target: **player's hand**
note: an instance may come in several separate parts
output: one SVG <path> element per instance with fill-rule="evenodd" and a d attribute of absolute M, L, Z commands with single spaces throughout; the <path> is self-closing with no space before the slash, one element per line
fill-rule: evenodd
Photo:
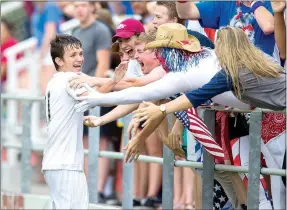
<path fill-rule="evenodd" d="M 92 81 L 96 78 L 93 78 L 83 73 L 81 73 L 76 76 L 74 76 L 69 80 L 69 84 L 72 89 L 75 89 L 83 87 L 85 83 L 86 84 L 90 86 L 91 87 L 95 86 L 94 85 L 94 82 Z"/>
<path fill-rule="evenodd" d="M 275 13 L 279 13 L 283 12 L 286 8 L 286 1 L 284 0 L 272 0 L 271 3 L 272 8 L 274 12 Z"/>
<path fill-rule="evenodd" d="M 139 130 L 139 123 L 135 121 L 137 120 L 133 119 L 132 119 L 129 124 L 127 130 L 129 140 L 130 139 L 134 136 L 136 135 Z"/>
<path fill-rule="evenodd" d="M 114 76 L 113 77 L 114 82 L 117 83 L 125 76 L 127 69 L 128 65 L 128 61 L 124 61 L 122 62 L 118 65 L 119 66 L 115 68 Z"/>
<path fill-rule="evenodd" d="M 126 150 L 124 162 L 129 163 L 133 161 L 133 160 L 137 160 L 144 146 L 144 142 L 143 140 L 136 137 L 134 137 L 134 138 L 130 140 L 128 144 L 124 147 L 124 150 Z"/>
<path fill-rule="evenodd" d="M 84 119 L 84 125 L 88 127 L 95 127 L 102 126 L 104 123 L 103 119 L 101 117 L 93 116 L 85 116 Z"/>

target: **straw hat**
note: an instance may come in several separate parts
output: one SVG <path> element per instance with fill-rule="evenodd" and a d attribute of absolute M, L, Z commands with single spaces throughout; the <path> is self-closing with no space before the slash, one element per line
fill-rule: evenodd
<path fill-rule="evenodd" d="M 167 24 L 160 25 L 156 33 L 156 37 L 155 41 L 149 42 L 151 43 L 146 44 L 145 49 L 159 48 L 164 47 L 180 49 L 185 50 L 191 52 L 200 52 L 201 50 L 201 46 L 199 40 L 195 37 L 191 35 L 188 35 L 188 33 L 186 27 L 180 24 L 176 23 L 165 23 Z"/>

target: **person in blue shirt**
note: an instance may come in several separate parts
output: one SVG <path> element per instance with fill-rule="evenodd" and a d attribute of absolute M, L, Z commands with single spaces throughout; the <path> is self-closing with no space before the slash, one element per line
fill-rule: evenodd
<path fill-rule="evenodd" d="M 56 2 L 44 1 L 36 2 L 35 9 L 34 13 L 33 13 L 31 18 L 32 34 L 37 40 L 37 46 L 39 53 L 40 58 L 39 62 L 41 66 L 40 77 L 40 82 L 41 94 L 45 94 L 46 86 L 48 82 L 52 77 L 53 73 L 55 73 L 55 69 L 50 53 L 50 42 L 54 36 L 60 32 L 60 24 L 63 19 L 63 14 Z"/>
<path fill-rule="evenodd" d="M 271 5 L 269 1 L 261 2 L 263 1 L 206 1 L 197 3 L 182 1 L 177 3 L 177 10 L 179 17 L 186 19 L 195 20 L 199 20 L 202 27 L 217 29 L 226 26 L 231 26 L 242 29 L 248 36 L 251 42 L 260 49 L 269 55 L 273 56 L 274 51 L 275 47 L 274 30 L 274 22 L 273 11 Z"/>
<path fill-rule="evenodd" d="M 63 15 L 62 12 L 56 2 L 41 1 L 43 2 L 38 2 L 36 3 L 36 7 L 34 12 L 32 15 L 32 33 L 37 39 L 38 43 L 38 47 L 41 48 L 41 54 L 46 55 L 49 51 L 49 44 L 55 34 L 60 33 L 60 24 L 63 19 Z"/>

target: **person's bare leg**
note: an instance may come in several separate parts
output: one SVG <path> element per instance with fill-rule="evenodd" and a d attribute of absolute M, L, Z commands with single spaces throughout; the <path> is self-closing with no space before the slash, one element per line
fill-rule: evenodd
<path fill-rule="evenodd" d="M 110 168 L 110 160 L 107 158 L 99 158 L 99 162 L 98 179 L 98 192 L 103 193 L 104 191 L 105 185 L 109 174 Z M 101 138 L 100 136 L 100 151 L 108 151 L 109 149 L 109 139 L 106 137 L 102 136 Z"/>
<path fill-rule="evenodd" d="M 183 168 L 183 176 L 184 184 L 185 202 L 185 209 L 194 209 L 195 207 L 194 194 L 193 196 L 194 181 L 195 175 L 192 169 L 190 168 Z"/>
<path fill-rule="evenodd" d="M 177 209 L 180 204 L 181 199 L 183 191 L 183 168 L 181 167 L 174 167 L 174 209 Z M 181 159 L 179 157 L 175 157 L 176 161 L 177 160 Z"/>
<path fill-rule="evenodd" d="M 149 181 L 149 164 L 151 163 L 148 163 L 136 161 L 135 163 L 138 167 L 138 172 L 139 174 L 138 179 L 138 183 L 135 184 L 139 186 L 138 195 L 137 193 L 136 198 L 140 198 L 139 199 L 143 198 L 147 196 L 148 185 Z M 141 155 L 147 155 L 146 150 L 145 150 L 141 152 Z"/>
<path fill-rule="evenodd" d="M 149 163 L 149 181 L 148 188 L 147 197 L 152 197 L 157 196 L 160 190 L 162 182 L 162 165 L 155 163 Z M 147 153 L 149 156 L 156 157 L 162 157 L 163 153 L 163 149 L 162 142 L 157 134 L 157 132 L 153 132 L 146 140 L 146 145 Z"/>

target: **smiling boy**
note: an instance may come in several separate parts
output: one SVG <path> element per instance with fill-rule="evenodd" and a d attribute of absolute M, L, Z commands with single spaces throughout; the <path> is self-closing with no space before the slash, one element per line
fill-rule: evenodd
<path fill-rule="evenodd" d="M 51 56 L 57 71 L 49 82 L 47 86 L 45 98 L 48 133 L 48 142 L 44 152 L 44 156 L 42 164 L 42 169 L 46 182 L 49 187 L 52 200 L 53 209 L 70 209 L 74 208 L 81 209 L 88 209 L 88 191 L 86 179 L 83 169 L 83 160 L 84 156 L 82 135 L 83 137 L 83 128 L 82 124 L 83 118 L 83 113 L 76 113 L 73 107 L 78 102 L 75 99 L 76 94 L 87 95 L 86 88 L 72 90 L 67 83 L 69 79 L 81 71 L 84 60 L 82 46 L 81 42 L 76 37 L 65 35 L 57 35 L 51 42 Z"/>

